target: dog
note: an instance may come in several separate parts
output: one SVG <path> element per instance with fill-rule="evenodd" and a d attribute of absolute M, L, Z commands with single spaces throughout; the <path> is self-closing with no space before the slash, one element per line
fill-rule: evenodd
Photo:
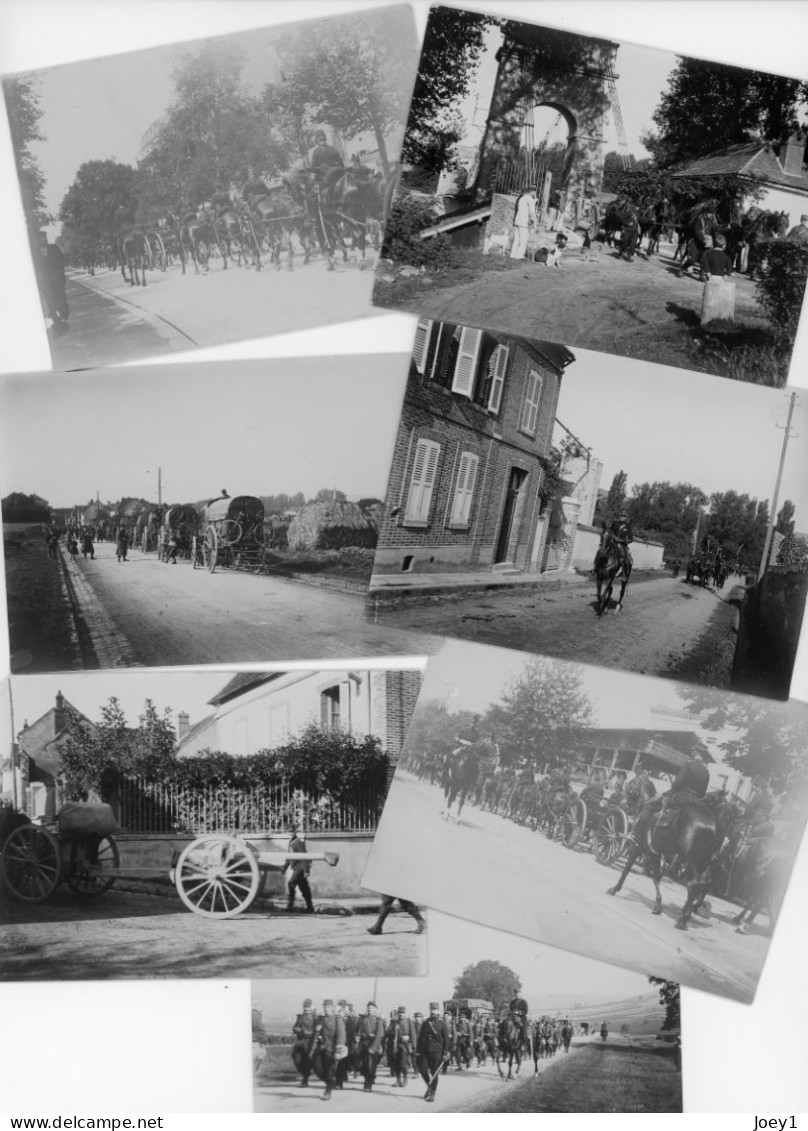
<path fill-rule="evenodd" d="M 486 235 L 484 242 L 483 249 L 483 255 L 497 254 L 504 255 L 508 253 L 510 242 L 510 235 L 506 232 Z"/>
<path fill-rule="evenodd" d="M 552 248 L 542 247 L 535 252 L 534 257 L 535 262 L 542 263 L 549 267 L 560 267 L 562 253 L 566 248 L 568 241 L 568 237 L 560 232 L 556 237 L 555 246 Z"/>

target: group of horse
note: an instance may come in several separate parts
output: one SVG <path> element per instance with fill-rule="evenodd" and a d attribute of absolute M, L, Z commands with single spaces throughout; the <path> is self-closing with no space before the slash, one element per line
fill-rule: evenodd
<path fill-rule="evenodd" d="M 704 553 L 692 555 L 687 561 L 685 579 L 687 584 L 697 584 L 704 588 L 712 586 L 717 590 L 721 590 L 729 575 L 729 568 L 721 553 L 711 554 Z"/>
<path fill-rule="evenodd" d="M 734 922 L 741 931 L 760 913 L 766 913 L 772 929 L 783 893 L 788 852 L 770 837 L 745 847 L 743 838 L 747 833 L 742 811 L 720 791 L 669 812 L 652 823 L 647 837 L 641 844 L 628 835 L 619 856 L 625 854 L 620 877 L 607 893 L 617 896 L 636 863 L 641 863 L 655 885 L 654 914 L 662 914 L 661 882 L 663 870 L 686 886 L 686 900 L 676 919 L 676 927 L 685 931 L 693 913 L 703 909 L 707 893 L 718 894 L 715 862 L 722 850 L 737 858 L 735 888 L 719 892 L 724 897 L 733 897 L 742 907 Z M 498 745 L 489 739 L 464 743 L 440 760 L 409 755 L 408 766 L 419 776 L 441 787 L 444 795 L 443 820 L 459 822 L 465 802 L 554 836 L 576 792 L 571 787 L 557 784 L 552 773 L 536 782 L 531 768 L 502 770 Z M 638 810 L 628 811 L 628 817 L 636 817 Z"/>
<path fill-rule="evenodd" d="M 231 263 L 262 270 L 262 257 L 268 256 L 271 267 L 293 269 L 297 250 L 302 253 L 304 265 L 319 250 L 332 270 L 340 254 L 344 263 L 354 249 L 364 267 L 368 244 L 379 248 L 387 189 L 387 179 L 364 166 L 329 169 L 322 178 L 307 168 L 300 167 L 269 183 L 253 178 L 240 185 L 231 182 L 227 190 L 192 208 L 166 209 L 142 223 L 132 210 L 120 208 L 115 217 L 115 231 L 84 246 L 81 265 L 90 273 L 102 267 L 121 270 L 124 280 L 134 286 L 146 286 L 146 270 L 163 270 L 178 263 L 184 275 L 191 264 L 196 273 L 209 271 L 211 258 L 220 257 L 223 270 Z"/>

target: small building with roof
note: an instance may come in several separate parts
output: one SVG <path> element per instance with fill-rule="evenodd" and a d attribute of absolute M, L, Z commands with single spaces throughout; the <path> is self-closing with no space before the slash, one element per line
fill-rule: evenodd
<path fill-rule="evenodd" d="M 61 753 L 70 733 L 69 725 L 71 713 L 94 732 L 95 726 L 58 691 L 52 708 L 31 724 L 26 721 L 17 737 L 18 757 L 24 788 L 24 810 L 29 817 L 54 817 L 64 800 L 60 778 L 61 762 Z"/>

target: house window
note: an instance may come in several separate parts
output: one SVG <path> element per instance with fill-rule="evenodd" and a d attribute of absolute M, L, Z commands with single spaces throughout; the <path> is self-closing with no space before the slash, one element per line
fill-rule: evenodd
<path fill-rule="evenodd" d="M 323 730 L 330 731 L 337 731 L 341 728 L 340 709 L 340 689 L 339 684 L 325 690 L 321 694 L 321 725 Z"/>
<path fill-rule="evenodd" d="M 419 319 L 417 326 L 413 354 L 413 361 L 419 373 L 425 374 L 430 344 L 433 336 L 432 331 L 434 323 L 430 320 Z"/>
<path fill-rule="evenodd" d="M 450 526 L 468 526 L 469 522 L 479 462 L 479 457 L 473 453 L 464 450 L 461 456 L 450 518 Z"/>
<path fill-rule="evenodd" d="M 520 430 L 531 436 L 535 436 L 539 417 L 539 409 L 543 380 L 542 376 L 535 370 L 530 369 L 528 378 L 525 397 L 519 426 Z"/>
<path fill-rule="evenodd" d="M 414 523 L 426 526 L 428 524 L 430 508 L 437 470 L 440 445 L 427 439 L 420 439 L 417 443 L 404 520 L 405 523 Z"/>
<path fill-rule="evenodd" d="M 452 381 L 452 391 L 468 398 L 473 398 L 477 365 L 482 339 L 482 331 L 472 327 L 463 326 L 461 330 L 458 351 Z"/>
<path fill-rule="evenodd" d="M 508 347 L 499 344 L 489 358 L 486 370 L 486 378 L 483 395 L 488 411 L 495 415 L 499 412 L 500 408 L 509 353 Z"/>

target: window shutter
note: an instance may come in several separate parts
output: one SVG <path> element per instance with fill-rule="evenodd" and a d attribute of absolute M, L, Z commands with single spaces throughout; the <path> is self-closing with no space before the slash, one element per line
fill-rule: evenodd
<path fill-rule="evenodd" d="M 531 435 L 535 435 L 538 422 L 538 414 L 543 381 L 541 375 L 535 370 L 531 370 L 529 374 L 520 428 Z"/>
<path fill-rule="evenodd" d="M 470 452 L 463 452 L 461 457 L 451 515 L 450 522 L 457 525 L 466 524 L 469 520 L 479 461 L 478 456 Z"/>
<path fill-rule="evenodd" d="M 491 359 L 490 368 L 492 375 L 492 382 L 487 406 L 489 411 L 494 414 L 498 413 L 500 408 L 509 353 L 508 347 L 499 345 Z"/>
<path fill-rule="evenodd" d="M 405 520 L 428 521 L 432 495 L 435 483 L 440 445 L 431 440 L 418 440 L 410 484 Z"/>
<path fill-rule="evenodd" d="M 473 394 L 476 367 L 482 336 L 482 330 L 470 327 L 462 327 L 459 350 L 452 385 L 452 391 L 470 398 Z"/>
<path fill-rule="evenodd" d="M 412 354 L 414 363 L 419 373 L 425 374 L 427 354 L 429 346 L 433 322 L 431 320 L 419 319 L 417 326 L 414 345 Z"/>

